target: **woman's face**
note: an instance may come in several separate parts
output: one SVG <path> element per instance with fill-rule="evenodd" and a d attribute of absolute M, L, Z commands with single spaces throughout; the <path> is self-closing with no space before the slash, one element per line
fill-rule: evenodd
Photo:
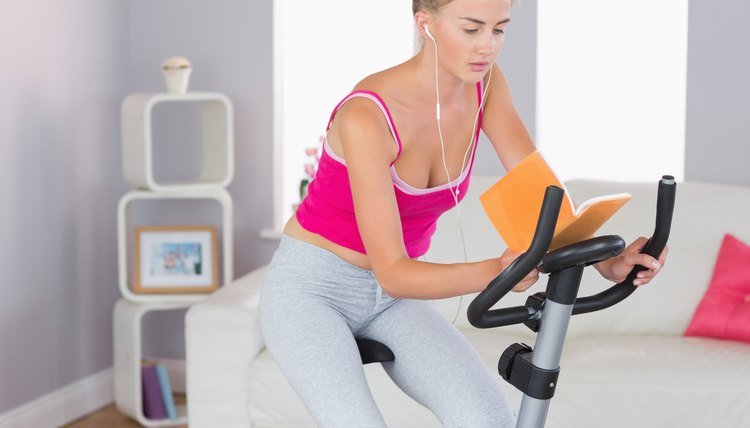
<path fill-rule="evenodd" d="M 477 82 L 489 71 L 504 43 L 504 32 L 508 22 L 511 8 L 511 0 L 453 0 L 429 20 L 430 31 L 437 41 L 439 62 L 447 70 L 463 81 L 472 83 Z"/>

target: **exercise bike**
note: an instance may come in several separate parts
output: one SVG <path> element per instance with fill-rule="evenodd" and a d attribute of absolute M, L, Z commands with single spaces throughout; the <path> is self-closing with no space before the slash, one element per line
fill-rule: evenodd
<path fill-rule="evenodd" d="M 560 187 L 551 186 L 546 189 L 539 218 L 530 248 L 513 262 L 501 273 L 472 301 L 467 310 L 468 321 L 477 328 L 491 328 L 522 323 L 537 334 L 535 349 L 523 343 L 513 344 L 505 350 L 499 360 L 498 369 L 501 376 L 524 394 L 518 415 L 516 428 L 538 428 L 544 426 L 549 408 L 550 401 L 554 395 L 560 370 L 559 364 L 571 316 L 605 309 L 627 298 L 637 287 L 632 284 L 638 272 L 647 269 L 637 265 L 623 281 L 595 295 L 581 298 L 577 297 L 581 279 L 585 267 L 620 254 L 625 248 L 625 241 L 617 235 L 595 237 L 548 252 L 553 236 L 564 192 Z M 676 191 L 675 177 L 666 175 L 659 181 L 655 230 L 641 252 L 658 258 L 667 243 L 670 231 Z M 529 296 L 524 306 L 490 309 L 534 268 L 549 276 L 546 291 Z M 358 338 L 357 342 L 363 363 L 394 361 L 395 355 L 386 345 L 370 339 Z"/>

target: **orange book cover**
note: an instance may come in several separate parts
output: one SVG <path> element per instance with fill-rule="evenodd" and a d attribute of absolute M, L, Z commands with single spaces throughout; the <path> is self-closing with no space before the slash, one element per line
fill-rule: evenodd
<path fill-rule="evenodd" d="M 534 151 L 480 196 L 480 200 L 491 222 L 510 250 L 516 252 L 522 252 L 528 249 L 532 241 L 546 188 L 551 185 L 557 186 L 565 190 L 565 197 L 562 202 L 553 240 L 549 250 L 553 250 L 592 237 L 597 230 L 628 201 L 633 197 L 629 194 L 624 193 L 602 196 L 587 200 L 576 208 L 568 192 L 538 151 Z"/>

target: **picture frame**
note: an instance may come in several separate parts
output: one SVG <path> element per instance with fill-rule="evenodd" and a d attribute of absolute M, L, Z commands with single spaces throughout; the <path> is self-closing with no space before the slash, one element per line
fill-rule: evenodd
<path fill-rule="evenodd" d="M 218 255 L 216 226 L 142 226 L 135 228 L 134 249 L 135 254 L 134 261 L 133 291 L 137 293 L 156 294 L 208 293 L 218 288 Z"/>

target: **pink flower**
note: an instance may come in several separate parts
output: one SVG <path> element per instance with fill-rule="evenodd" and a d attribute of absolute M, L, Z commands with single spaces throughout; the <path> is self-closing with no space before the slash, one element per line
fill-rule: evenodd
<path fill-rule="evenodd" d="M 307 193 L 307 187 L 311 181 L 314 179 L 320 158 L 318 154 L 319 152 L 318 147 L 310 147 L 305 149 L 305 154 L 308 159 L 308 162 L 304 164 L 304 168 L 305 178 L 302 179 L 300 183 L 300 199 L 304 199 Z M 320 136 L 318 141 L 323 142 L 324 141 L 324 137 Z"/>
<path fill-rule="evenodd" d="M 315 172 L 315 165 L 313 164 L 305 164 L 304 168 L 305 172 L 305 173 L 310 179 L 314 178 Z"/>

